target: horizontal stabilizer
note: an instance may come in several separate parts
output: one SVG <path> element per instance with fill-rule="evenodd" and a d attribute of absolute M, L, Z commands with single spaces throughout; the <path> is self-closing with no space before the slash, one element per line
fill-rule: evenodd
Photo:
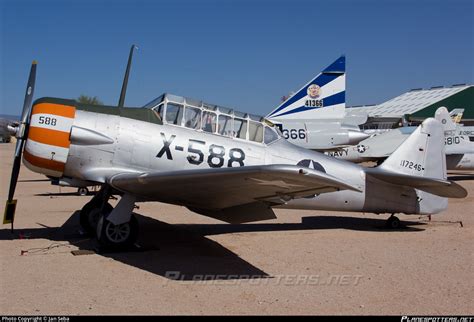
<path fill-rule="evenodd" d="M 367 169 L 366 173 L 371 176 L 389 183 L 411 187 L 442 197 L 453 198 L 463 198 L 467 196 L 467 191 L 461 186 L 446 179 L 446 160 L 444 140 L 444 130 L 442 122 L 432 118 L 427 118 L 387 159 L 383 164 L 374 169 Z"/>
<path fill-rule="evenodd" d="M 452 198 L 463 198 L 467 196 L 467 192 L 465 188 L 452 181 L 441 179 L 408 175 L 385 171 L 378 168 L 370 168 L 366 170 L 366 174 L 367 174 L 375 178 L 389 183 L 411 187 L 443 197 Z"/>

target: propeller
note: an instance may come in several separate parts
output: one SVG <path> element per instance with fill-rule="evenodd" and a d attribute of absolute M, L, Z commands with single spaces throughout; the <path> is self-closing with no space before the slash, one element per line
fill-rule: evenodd
<path fill-rule="evenodd" d="M 14 215 L 16 207 L 16 200 L 13 199 L 18 179 L 19 174 L 24 143 L 27 138 L 31 115 L 32 100 L 34 92 L 37 62 L 33 60 L 31 67 L 25 95 L 22 113 L 19 125 L 14 128 L 15 136 L 17 139 L 12 170 L 8 198 L 6 203 L 3 224 L 11 223 L 11 228 L 13 232 Z"/>

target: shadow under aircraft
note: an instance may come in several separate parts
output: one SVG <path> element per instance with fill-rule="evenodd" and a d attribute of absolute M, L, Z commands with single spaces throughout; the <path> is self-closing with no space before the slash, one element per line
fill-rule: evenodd
<path fill-rule="evenodd" d="M 269 274 L 256 267 L 225 247 L 207 237 L 211 235 L 273 231 L 293 231 L 339 229 L 379 232 L 418 232 L 423 230 L 424 223 L 413 221 L 402 221 L 403 225 L 397 230 L 385 228 L 385 220 L 381 219 L 343 217 L 335 216 L 319 216 L 303 217 L 301 223 L 263 223 L 241 224 L 181 224 L 173 225 L 148 217 L 136 214 L 142 228 L 140 237 L 135 246 L 123 251 L 102 250 L 96 239 L 81 233 L 79 222 L 79 211 L 75 211 L 61 227 L 48 227 L 38 222 L 42 228 L 17 229 L 13 235 L 9 229 L 0 229 L 0 240 L 11 240 L 20 238 L 31 239 L 47 239 L 56 243 L 65 242 L 77 247 L 84 253 L 94 253 L 172 280 L 194 280 L 198 277 L 214 280 L 252 279 L 259 278 L 272 278 Z"/>

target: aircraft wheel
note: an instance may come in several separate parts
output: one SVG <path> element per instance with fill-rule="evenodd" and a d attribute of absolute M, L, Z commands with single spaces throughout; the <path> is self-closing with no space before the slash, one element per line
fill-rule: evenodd
<path fill-rule="evenodd" d="M 82 188 L 78 188 L 78 193 L 80 196 L 84 196 L 88 195 L 89 191 L 87 187 L 80 187 Z"/>
<path fill-rule="evenodd" d="M 386 223 L 388 228 L 395 229 L 401 228 L 400 227 L 400 222 L 399 218 L 395 216 L 392 216 L 388 218 Z"/>
<path fill-rule="evenodd" d="M 132 245 L 136 240 L 138 236 L 138 223 L 136 218 L 132 214 L 130 221 L 122 224 L 116 225 L 109 221 L 103 216 L 100 217 L 97 227 L 97 238 L 100 244 L 108 248 L 118 249 L 126 247 Z"/>
<path fill-rule="evenodd" d="M 94 235 L 96 231 L 97 225 L 101 215 L 101 207 L 93 204 L 86 204 L 82 209 L 80 213 L 80 224 L 84 231 L 89 234 Z M 109 214 L 113 209 L 113 208 L 108 202 L 105 206 L 105 214 Z"/>

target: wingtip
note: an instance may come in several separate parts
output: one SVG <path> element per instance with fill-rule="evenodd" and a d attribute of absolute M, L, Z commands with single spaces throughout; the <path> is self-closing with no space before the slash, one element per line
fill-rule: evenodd
<path fill-rule="evenodd" d="M 464 187 L 453 181 L 449 180 L 450 186 L 453 187 L 454 194 L 453 194 L 452 198 L 458 198 L 460 199 L 465 198 L 468 196 L 468 192 Z"/>

